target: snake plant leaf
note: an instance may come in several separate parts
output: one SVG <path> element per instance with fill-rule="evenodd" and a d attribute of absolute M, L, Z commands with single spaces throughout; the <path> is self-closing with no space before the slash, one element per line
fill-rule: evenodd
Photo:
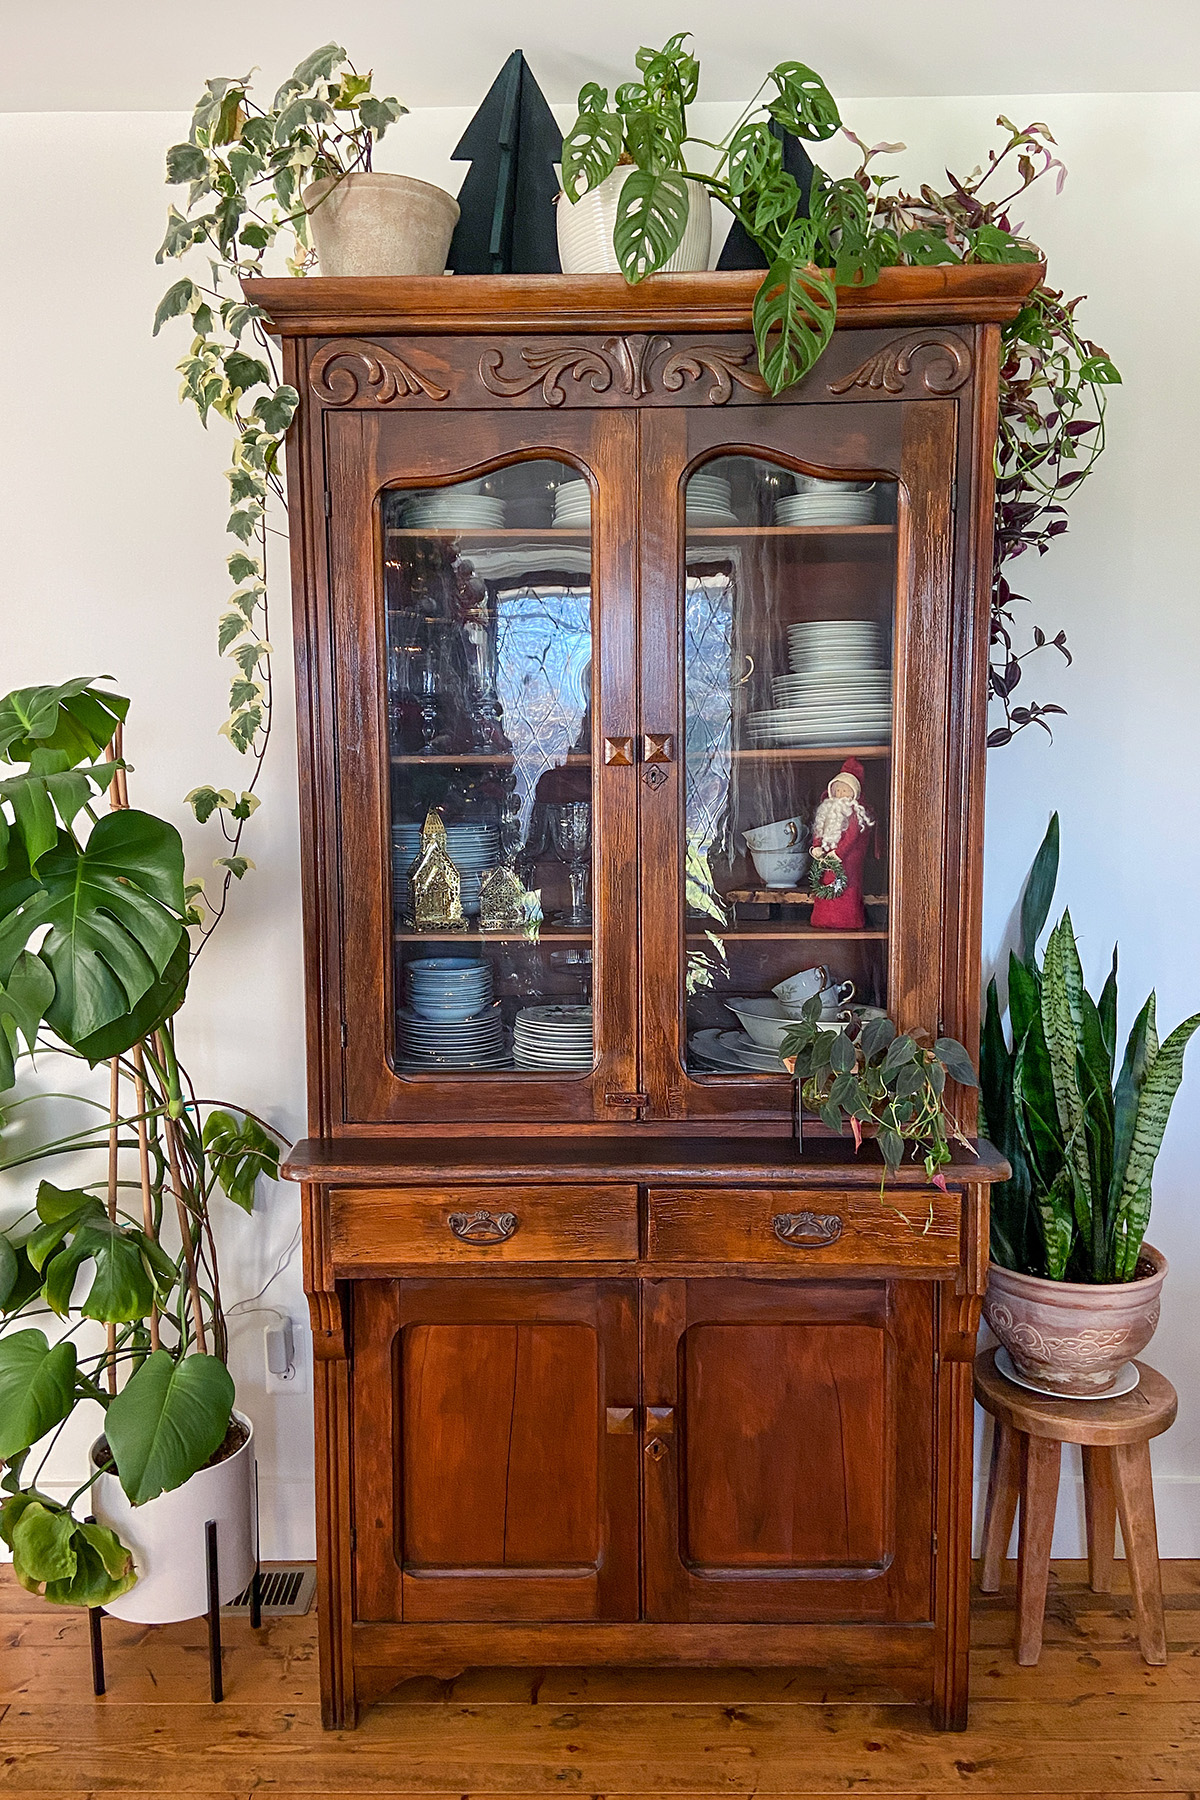
<path fill-rule="evenodd" d="M 0 1460 L 9 1460 L 31 1446 L 70 1415 L 75 1399 L 76 1350 L 70 1339 L 50 1346 L 43 1332 L 29 1328 L 0 1338 Z"/>
<path fill-rule="evenodd" d="M 72 1045 L 129 1012 L 164 973 L 184 934 L 183 848 L 178 832 L 171 824 L 131 808 L 106 815 L 94 827 L 82 849 L 67 833 L 60 834 L 58 845 L 42 859 L 39 871 L 46 897 L 33 896 L 26 909 L 52 927 L 40 952 L 55 978 L 56 993 L 46 1017 L 55 1030 Z"/>
<path fill-rule="evenodd" d="M 1032 1190 L 1041 1206 L 1043 1198 L 1059 1180 L 1065 1163 L 1065 1151 L 1057 1114 L 1049 1056 L 1039 1015 L 1034 1019 L 1014 1054 L 1013 1075 L 1014 1115 L 1020 1140 L 1029 1165 Z"/>
<path fill-rule="evenodd" d="M 802 378 L 813 367 L 830 340 L 836 319 L 836 287 L 831 274 L 812 265 L 802 265 L 786 257 L 779 257 L 770 265 L 753 303 L 753 325 L 761 372 L 773 395 Z"/>
<path fill-rule="evenodd" d="M 1147 1218 L 1149 1192 L 1155 1163 L 1161 1146 L 1175 1096 L 1182 1080 L 1184 1056 L 1190 1040 L 1200 1026 L 1200 1012 L 1181 1022 L 1164 1040 L 1143 1082 L 1119 1200 L 1119 1215 L 1125 1215 L 1141 1205 L 1140 1196 L 1145 1196 Z"/>
<path fill-rule="evenodd" d="M 765 104 L 767 112 L 795 136 L 810 141 L 826 141 L 840 128 L 841 120 L 836 102 L 821 77 L 807 65 L 792 60 L 778 65 L 768 75 L 777 88 L 776 97 Z"/>
<path fill-rule="evenodd" d="M 984 1016 L 981 1034 L 980 1066 L 982 1122 L 986 1135 L 1005 1155 L 1015 1136 L 1011 1085 L 1013 1056 L 1006 1042 L 996 980 L 993 974 L 986 991 Z"/>
<path fill-rule="evenodd" d="M 1100 1023 L 1108 1056 L 1108 1068 L 1110 1082 L 1115 1070 L 1117 1022 L 1118 976 L 1118 950 L 1114 946 L 1111 966 L 1097 1005 Z"/>
<path fill-rule="evenodd" d="M 1158 1052 L 1155 1026 L 1156 996 L 1152 990 L 1136 1018 L 1128 1036 L 1121 1068 L 1117 1078 L 1114 1099 L 1114 1140 L 1112 1182 L 1109 1199 L 1110 1211 L 1117 1217 L 1143 1087 Z"/>
<path fill-rule="evenodd" d="M 65 751 L 70 768 L 99 757 L 128 713 L 129 698 L 96 690 L 94 681 L 111 677 L 77 677 L 63 684 L 14 690 L 0 701 L 0 758 L 9 762 L 28 762 L 36 748 Z"/>
<path fill-rule="evenodd" d="M 603 107 L 582 110 L 573 128 L 563 140 L 562 159 L 563 192 L 570 203 L 576 202 L 584 192 L 593 191 L 616 167 L 624 146 L 624 127 L 620 115 Z"/>
<path fill-rule="evenodd" d="M 234 1383 L 223 1363 L 212 1355 L 194 1354 L 177 1363 L 165 1350 L 153 1351 L 106 1408 L 105 1432 L 125 1493 L 134 1505 L 142 1504 L 161 1493 L 179 1487 L 201 1468 L 220 1444 L 228 1427 L 234 1399 Z"/>
<path fill-rule="evenodd" d="M 685 177 L 674 171 L 653 172 L 636 167 L 626 178 L 621 189 L 613 235 L 613 243 L 619 265 L 627 281 L 634 284 L 664 265 L 677 248 L 685 231 L 689 214 L 689 197 Z"/>
<path fill-rule="evenodd" d="M 1024 1037 L 1036 1018 L 1040 1027 L 1040 973 L 1020 960 L 1014 952 L 1010 952 L 1009 965 L 1008 999 L 1014 1046 Z"/>
<path fill-rule="evenodd" d="M 1037 941 L 1045 925 L 1057 881 L 1060 847 L 1059 817 L 1055 811 L 1051 816 L 1045 835 L 1034 860 L 1022 899 L 1020 917 L 1021 959 L 1029 969 L 1035 967 Z"/>
<path fill-rule="evenodd" d="M 1063 964 L 1062 927 L 1065 919 L 1050 934 L 1044 959 L 1041 1004 L 1041 1018 L 1049 1060 L 1055 1107 L 1065 1149 L 1065 1160 L 1073 1175 L 1077 1222 L 1091 1247 L 1094 1209 L 1083 1100 L 1078 1081 L 1077 1064 L 1080 1051 L 1080 1035 L 1073 1016 Z"/>

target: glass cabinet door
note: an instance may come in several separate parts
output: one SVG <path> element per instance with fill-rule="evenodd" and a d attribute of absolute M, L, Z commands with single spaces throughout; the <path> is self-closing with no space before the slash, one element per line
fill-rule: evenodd
<path fill-rule="evenodd" d="M 676 527 L 675 587 L 647 582 L 647 606 L 673 610 L 681 647 L 676 672 L 644 663 L 643 710 L 675 720 L 681 744 L 673 795 L 643 793 L 643 858 L 675 862 L 674 886 L 661 879 L 642 898 L 647 977 L 670 1042 L 647 1052 L 647 1090 L 665 1116 L 759 1116 L 773 1105 L 785 1119 L 794 1101 L 779 1050 L 792 1021 L 815 998 L 827 1028 L 914 1011 L 925 1026 L 939 977 L 936 964 L 911 980 L 928 922 L 918 922 L 915 891 L 900 917 L 900 839 L 937 869 L 941 857 L 931 810 L 940 773 L 933 761 L 945 694 L 929 690 L 930 673 L 944 683 L 947 661 L 935 651 L 946 621 L 937 590 L 914 561 L 914 519 L 922 517 L 922 544 L 948 546 L 953 437 L 938 439 L 949 459 L 912 468 L 902 409 L 776 408 L 734 451 L 705 420 L 660 426 L 662 540 L 644 546 L 644 557 L 661 560 Z M 911 816 L 925 757 L 926 817 Z M 942 515 L 939 535 L 923 535 L 931 510 Z"/>
<path fill-rule="evenodd" d="M 346 624 L 351 663 L 373 665 L 374 683 L 347 678 L 347 707 L 372 692 L 376 717 L 343 734 L 342 843 L 348 995 L 361 978 L 355 955 L 378 968 L 379 1015 L 347 1005 L 347 1098 L 356 1115 L 436 1120 L 593 1118 L 614 1094 L 635 1088 L 634 974 L 612 948 L 607 982 L 599 921 L 614 891 L 633 888 L 633 837 L 606 816 L 618 811 L 611 771 L 596 754 L 602 715 L 632 731 L 635 671 L 601 655 L 607 631 L 620 640 L 622 609 L 632 611 L 631 536 L 620 529 L 621 491 L 634 489 L 620 460 L 635 434 L 599 453 L 586 418 L 556 422 L 561 452 L 526 448 L 521 419 L 486 422 L 491 454 L 470 469 L 471 418 L 375 422 L 377 490 L 348 496 L 373 544 L 374 640 L 363 643 L 365 607 L 356 597 Z M 344 569 L 347 595 L 368 572 L 362 555 Z"/>

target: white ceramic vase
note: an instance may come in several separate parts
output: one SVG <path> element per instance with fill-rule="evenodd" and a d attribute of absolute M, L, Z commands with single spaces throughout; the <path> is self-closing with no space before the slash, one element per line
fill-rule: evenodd
<path fill-rule="evenodd" d="M 301 198 L 311 211 L 310 224 L 322 274 L 330 276 L 403 276 L 444 274 L 451 238 L 461 210 L 453 196 L 438 187 L 401 174 L 361 171 L 336 182 L 330 177 L 308 185 Z"/>
<path fill-rule="evenodd" d="M 630 164 L 617 167 L 604 181 L 573 203 L 560 193 L 556 208 L 558 245 L 562 271 L 566 274 L 621 273 L 613 241 L 619 198 L 626 179 L 635 171 Z M 661 271 L 668 273 L 704 271 L 709 267 L 712 228 L 711 197 L 702 183 L 688 179 L 689 217 L 680 243 Z"/>
<path fill-rule="evenodd" d="M 235 1410 L 233 1417 L 248 1428 L 248 1438 L 230 1458 L 200 1470 L 181 1486 L 139 1506 L 131 1505 L 115 1474 L 101 1473 L 93 1485 L 91 1504 L 97 1521 L 113 1530 L 132 1553 L 138 1578 L 134 1587 L 104 1607 L 115 1617 L 142 1624 L 163 1624 L 196 1617 L 207 1611 L 206 1522 L 217 1522 L 218 1583 L 221 1605 L 228 1603 L 250 1583 L 255 1566 L 253 1483 L 253 1430 L 250 1420 Z"/>

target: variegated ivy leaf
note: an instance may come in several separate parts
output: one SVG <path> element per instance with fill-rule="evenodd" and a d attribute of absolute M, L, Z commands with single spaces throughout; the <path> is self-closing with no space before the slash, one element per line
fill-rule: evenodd
<path fill-rule="evenodd" d="M 237 608 L 249 623 L 266 590 L 264 584 L 256 584 L 254 588 L 237 592 L 230 596 L 231 607 Z"/>
<path fill-rule="evenodd" d="M 254 510 L 241 508 L 234 511 L 229 517 L 226 530 L 244 542 L 249 542 L 259 528 L 263 510 L 261 507 Z"/>
<path fill-rule="evenodd" d="M 229 697 L 231 708 L 237 711 L 262 700 L 263 695 L 262 685 L 257 682 L 240 677 L 231 683 Z"/>
<path fill-rule="evenodd" d="M 262 566 L 260 560 L 241 551 L 235 551 L 227 558 L 227 564 L 232 580 L 239 584 L 249 578 L 260 578 L 262 574 Z"/>
<path fill-rule="evenodd" d="M 233 856 L 224 858 L 215 859 L 214 866 L 220 868 L 226 868 L 240 881 L 246 872 L 257 867 L 251 859 L 239 856 Z"/>
<path fill-rule="evenodd" d="M 240 645 L 234 653 L 234 659 L 244 675 L 248 678 L 253 674 L 260 660 L 270 655 L 271 647 L 264 639 Z"/>
<path fill-rule="evenodd" d="M 218 627 L 218 652 L 222 654 L 248 629 L 248 620 L 242 612 L 230 610 L 221 615 Z"/>
<path fill-rule="evenodd" d="M 250 749 L 263 721 L 262 707 L 255 705 L 233 716 L 220 728 L 222 734 L 227 735 L 230 741 L 239 752 L 244 754 Z"/>

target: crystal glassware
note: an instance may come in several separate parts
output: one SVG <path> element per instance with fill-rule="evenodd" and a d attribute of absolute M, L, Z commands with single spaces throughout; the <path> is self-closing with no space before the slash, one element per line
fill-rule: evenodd
<path fill-rule="evenodd" d="M 555 923 L 575 927 L 591 926 L 592 917 L 587 901 L 587 884 L 590 870 L 591 832 L 591 806 L 589 801 L 573 801 L 547 806 L 546 813 L 551 839 L 558 857 L 568 868 L 571 899 L 570 910 L 555 915 Z"/>

